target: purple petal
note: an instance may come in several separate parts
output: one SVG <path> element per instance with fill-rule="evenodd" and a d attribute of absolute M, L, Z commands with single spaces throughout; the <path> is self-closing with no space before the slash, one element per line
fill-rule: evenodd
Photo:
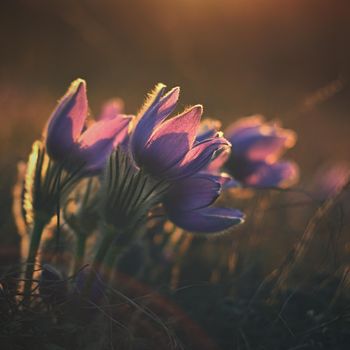
<path fill-rule="evenodd" d="M 225 131 L 225 136 L 229 139 L 232 137 L 237 136 L 241 133 L 240 132 L 244 131 L 250 128 L 255 128 L 263 125 L 264 123 L 264 117 L 261 115 L 253 115 L 253 116 L 241 118 L 231 124 Z"/>
<path fill-rule="evenodd" d="M 212 138 L 217 136 L 221 127 L 221 121 L 208 118 L 207 118 L 200 123 L 200 127 L 196 138 L 196 142 L 201 142 L 209 138 Z"/>
<path fill-rule="evenodd" d="M 244 221 L 244 217 L 243 213 L 238 210 L 233 209 L 223 208 L 208 207 L 206 208 L 190 211 L 184 211 L 170 212 L 169 215 L 170 220 L 174 222 L 178 226 L 185 230 L 198 233 L 214 233 L 223 231 L 228 229 L 231 227 L 241 223 Z"/>
<path fill-rule="evenodd" d="M 161 98 L 157 112 L 157 120 L 155 126 L 159 125 L 164 119 L 172 113 L 176 106 L 179 97 L 180 89 L 179 87 L 175 87 L 172 89 L 165 95 Z"/>
<path fill-rule="evenodd" d="M 161 84 L 158 84 L 155 89 L 150 95 L 137 117 L 137 124 L 134 130 L 131 140 L 131 145 L 133 154 L 136 160 L 138 160 L 142 153 L 142 151 L 154 130 L 164 119 L 170 115 L 175 108 L 179 95 L 180 88 L 176 87 L 163 96 L 165 89 L 165 85 Z"/>
<path fill-rule="evenodd" d="M 241 183 L 233 178 L 229 178 L 231 179 L 223 184 L 223 189 L 239 188 L 242 187 Z"/>
<path fill-rule="evenodd" d="M 111 119 L 112 119 L 123 113 L 124 107 L 124 103 L 122 99 L 117 98 L 106 102 L 103 106 L 102 109 L 100 116 L 99 115 L 98 120 Z"/>
<path fill-rule="evenodd" d="M 197 175 L 175 182 L 164 200 L 165 207 L 170 210 L 182 210 L 186 211 L 206 207 L 213 203 L 219 195 L 221 190 L 221 183 L 218 181 L 219 177 L 208 174 L 195 174 Z"/>
<path fill-rule="evenodd" d="M 221 151 L 222 152 L 217 152 L 218 154 L 211 160 L 206 169 L 206 170 L 210 172 L 217 173 L 222 169 L 227 160 L 228 160 L 231 153 L 231 149 L 230 148 L 226 148 Z"/>
<path fill-rule="evenodd" d="M 72 147 L 82 131 L 88 110 L 88 103 L 86 93 L 86 85 L 85 81 L 81 79 L 76 79 L 71 85 L 67 92 L 60 101 L 50 118 L 47 125 L 44 135 L 46 142 L 47 151 L 52 158 L 58 160 L 63 160 Z"/>
<path fill-rule="evenodd" d="M 271 161 L 277 159 L 283 152 L 287 148 L 292 147 L 295 143 L 296 137 L 294 132 L 289 130 L 274 130 L 267 126 L 263 126 L 258 128 L 252 128 L 244 133 L 242 132 L 239 137 L 232 138 L 233 152 L 239 156 L 244 156 L 252 161 L 267 160 L 268 156 Z"/>
<path fill-rule="evenodd" d="M 171 173 L 169 172 L 168 176 L 171 176 L 175 178 L 178 178 L 190 176 L 202 170 L 209 164 L 216 152 L 229 147 L 230 144 L 228 142 L 225 138 L 215 138 L 213 139 L 209 139 L 195 145 L 178 164 L 171 169 Z"/>
<path fill-rule="evenodd" d="M 163 123 L 154 131 L 142 153 L 142 157 L 138 162 L 142 165 L 150 172 L 160 176 L 166 172 L 166 174 L 171 174 L 174 166 L 184 158 L 193 144 L 202 113 L 202 106 L 197 105 L 177 116 Z"/>
<path fill-rule="evenodd" d="M 258 163 L 254 172 L 250 175 L 244 179 L 244 184 L 247 186 L 259 188 L 276 187 L 280 187 L 282 188 L 287 187 L 295 183 L 298 179 L 298 175 L 299 173 L 297 165 L 293 162 L 289 162 L 278 162 L 273 164 L 263 163 Z"/>
<path fill-rule="evenodd" d="M 225 134 L 232 144 L 233 154 L 237 157 L 245 157 L 252 161 L 267 161 L 271 162 L 277 160 L 286 149 L 294 146 L 296 141 L 296 134 L 291 130 L 284 129 L 275 123 L 263 123 L 263 120 L 261 116 L 255 116 L 250 118 L 246 118 L 233 124 Z"/>
<path fill-rule="evenodd" d="M 229 174 L 225 173 L 216 174 L 210 173 L 210 174 L 215 180 L 215 181 L 219 182 L 221 186 L 226 188 L 227 186 L 232 187 L 236 187 L 238 186 L 238 182 L 232 178 Z M 203 173 L 202 171 L 201 173 Z"/>
<path fill-rule="evenodd" d="M 180 114 L 166 121 L 157 127 L 152 134 L 146 146 L 151 146 L 152 142 L 156 141 L 158 138 L 179 133 L 181 134 L 186 133 L 188 141 L 187 143 L 191 147 L 194 142 L 199 125 L 203 109 L 202 105 L 196 105 L 186 110 Z"/>
<path fill-rule="evenodd" d="M 83 160 L 86 165 L 86 168 L 89 172 L 94 173 L 100 171 L 104 166 L 107 158 L 115 146 L 123 141 L 127 134 L 130 117 L 126 116 L 118 116 L 117 118 L 104 120 L 95 123 L 83 133 L 80 139 L 79 146 L 76 152 L 76 156 Z"/>
<path fill-rule="evenodd" d="M 118 133 L 114 139 L 113 146 L 113 148 L 123 143 L 128 139 L 129 133 L 129 125 L 132 121 L 134 118 L 134 116 L 132 115 L 118 115 L 120 116 L 118 117 L 123 119 L 123 125 Z M 125 121 L 129 121 L 126 123 L 125 125 Z"/>
<path fill-rule="evenodd" d="M 120 115 L 117 117 L 112 119 L 102 120 L 95 123 L 86 130 L 81 136 L 79 140 L 81 147 L 86 148 L 84 147 L 89 147 L 94 144 L 98 141 L 105 139 L 113 139 L 128 126 L 132 116 Z"/>

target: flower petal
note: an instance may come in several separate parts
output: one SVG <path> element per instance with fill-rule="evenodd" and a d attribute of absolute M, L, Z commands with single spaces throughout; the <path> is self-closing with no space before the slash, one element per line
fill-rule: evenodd
<path fill-rule="evenodd" d="M 124 130 L 128 125 L 132 117 L 124 115 L 120 115 L 117 117 L 112 119 L 102 120 L 95 123 L 86 130 L 81 136 L 79 141 L 82 148 L 89 147 L 97 142 L 97 141 L 105 139 L 110 139 L 114 140 L 118 133 Z"/>
<path fill-rule="evenodd" d="M 76 156 L 83 160 L 86 165 L 87 170 L 92 173 L 100 171 L 104 167 L 107 157 L 115 146 L 122 142 L 127 135 L 128 125 L 131 119 L 130 116 L 125 116 L 119 115 L 117 118 L 102 120 L 94 124 L 83 133 L 80 139 L 79 147 L 76 151 Z"/>
<path fill-rule="evenodd" d="M 145 167 L 150 173 L 161 176 L 164 172 L 171 174 L 172 172 L 172 168 L 185 157 L 193 144 L 202 113 L 202 106 L 198 105 L 187 110 L 181 114 L 163 123 L 155 130 L 147 143 L 146 147 L 142 151 L 142 156 L 139 160 L 139 163 Z"/>
<path fill-rule="evenodd" d="M 169 212 L 169 219 L 175 223 L 175 224 L 183 229 L 193 232 L 200 233 L 214 233 L 223 231 L 228 229 L 231 227 L 241 223 L 244 221 L 244 217 L 243 213 L 238 210 L 234 209 L 224 208 L 209 207 L 201 209 L 190 211 L 185 211 Z"/>
<path fill-rule="evenodd" d="M 220 183 L 220 184 L 223 188 L 234 187 L 239 187 L 239 182 L 235 180 L 228 174 L 223 172 L 219 174 L 215 174 L 208 172 L 201 172 L 201 174 L 210 174 L 215 180 L 216 181 Z"/>
<path fill-rule="evenodd" d="M 259 188 L 276 187 L 280 187 L 282 188 L 287 187 L 295 183 L 298 179 L 299 172 L 298 167 L 294 162 L 284 161 L 286 162 L 278 162 L 273 164 L 263 163 L 257 163 L 255 171 L 250 175 L 242 181 L 247 186 Z"/>
<path fill-rule="evenodd" d="M 232 144 L 234 155 L 238 157 L 245 157 L 252 161 L 267 161 L 271 162 L 277 160 L 286 149 L 294 146 L 296 141 L 296 135 L 294 131 L 281 128 L 277 123 L 263 123 L 263 118 L 260 116 L 253 116 L 255 117 L 246 118 L 233 124 L 225 134 Z"/>
<path fill-rule="evenodd" d="M 244 117 L 239 119 L 231 124 L 225 131 L 225 135 L 229 140 L 231 137 L 238 136 L 242 130 L 243 131 L 247 130 L 247 128 L 255 128 L 260 126 L 264 124 L 264 117 L 261 115 L 252 115 L 254 116 Z"/>
<path fill-rule="evenodd" d="M 165 89 L 165 85 L 161 84 L 158 84 L 155 89 L 150 95 L 137 117 L 137 124 L 132 135 L 131 144 L 133 155 L 137 161 L 141 156 L 142 151 L 154 130 L 164 119 L 170 115 L 175 108 L 179 95 L 180 88 L 176 87 L 163 96 Z"/>
<path fill-rule="evenodd" d="M 274 161 L 278 159 L 287 148 L 290 148 L 295 145 L 296 140 L 296 136 L 295 132 L 291 130 L 282 129 L 277 131 L 273 134 L 263 136 L 251 142 L 250 146 L 247 151 L 247 157 L 253 161 L 258 160 Z"/>
<path fill-rule="evenodd" d="M 215 157 L 211 160 L 206 169 L 206 170 L 210 172 L 217 173 L 222 169 L 227 160 L 228 160 L 231 153 L 231 148 L 225 148 L 215 154 Z"/>
<path fill-rule="evenodd" d="M 215 138 L 206 140 L 199 143 L 194 146 L 179 163 L 176 164 L 167 174 L 167 176 L 177 178 L 187 177 L 192 175 L 202 170 L 209 164 L 216 152 L 229 147 L 230 145 L 228 141 L 224 138 L 219 138 Z"/>
<path fill-rule="evenodd" d="M 88 103 L 86 93 L 86 85 L 85 81 L 81 79 L 76 79 L 71 85 L 67 92 L 60 101 L 50 118 L 44 132 L 44 136 L 46 140 L 46 145 L 48 153 L 53 159 L 60 160 L 64 159 L 79 136 L 83 129 L 88 110 Z"/>
<path fill-rule="evenodd" d="M 221 128 L 221 122 L 218 120 L 208 118 L 204 120 L 200 123 L 200 127 L 196 138 L 196 142 L 200 142 L 205 140 L 206 139 L 216 137 L 219 132 Z"/>
<path fill-rule="evenodd" d="M 221 190 L 221 185 L 217 178 L 218 177 L 202 173 L 204 174 L 197 174 L 191 177 L 175 182 L 164 200 L 164 204 L 166 208 L 174 211 L 178 210 L 185 211 L 207 207 L 215 201 L 219 195 Z"/>

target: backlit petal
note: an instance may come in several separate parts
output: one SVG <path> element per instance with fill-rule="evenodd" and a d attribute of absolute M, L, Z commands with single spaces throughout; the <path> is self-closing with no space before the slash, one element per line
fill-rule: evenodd
<path fill-rule="evenodd" d="M 170 208 L 173 210 L 190 210 L 202 208 L 210 205 L 216 200 L 220 193 L 221 189 L 221 185 L 219 181 L 217 181 L 216 177 L 209 174 L 197 174 L 193 176 L 176 182 L 170 190 L 165 199 L 165 204 L 166 208 Z"/>
<path fill-rule="evenodd" d="M 128 126 L 131 117 L 125 116 L 118 116 L 117 118 L 98 121 L 84 132 L 80 139 L 79 146 L 77 151 L 77 156 L 84 161 L 87 170 L 92 173 L 100 171 L 104 166 L 107 158 L 115 146 L 123 141 L 127 134 Z"/>
<path fill-rule="evenodd" d="M 197 233 L 215 233 L 223 231 L 228 229 L 243 222 L 244 221 L 244 217 L 243 213 L 238 210 L 226 208 L 207 207 L 202 209 L 190 211 L 180 212 L 170 212 L 169 217 L 175 224 L 185 230 Z"/>
<path fill-rule="evenodd" d="M 131 140 L 131 145 L 133 154 L 136 160 L 142 157 L 142 151 L 149 139 L 155 128 L 169 116 L 175 108 L 179 95 L 180 90 L 178 87 L 174 88 L 165 95 L 163 96 L 165 89 L 165 85 L 161 84 L 158 84 L 153 92 L 152 92 L 136 118 L 136 126 L 133 132 Z"/>
<path fill-rule="evenodd" d="M 229 147 L 230 145 L 226 139 L 222 138 L 212 138 L 214 139 L 209 139 L 195 145 L 177 165 L 172 168 L 171 175 L 169 172 L 169 176 L 177 177 L 178 178 L 190 176 L 204 169 L 209 164 L 216 152 Z"/>
<path fill-rule="evenodd" d="M 186 156 L 194 141 L 202 112 L 202 107 L 198 105 L 167 121 L 160 125 L 153 133 L 147 144 L 145 149 L 142 150 L 142 157 L 138 162 L 142 165 L 151 173 L 160 175 L 165 172 L 172 172 L 172 168 Z"/>
<path fill-rule="evenodd" d="M 57 160 L 61 160 L 64 159 L 83 129 L 88 110 L 88 105 L 86 93 L 86 85 L 85 81 L 81 79 L 76 79 L 71 85 L 67 92 L 60 101 L 50 118 L 47 125 L 44 135 L 48 152 L 51 157 Z"/>

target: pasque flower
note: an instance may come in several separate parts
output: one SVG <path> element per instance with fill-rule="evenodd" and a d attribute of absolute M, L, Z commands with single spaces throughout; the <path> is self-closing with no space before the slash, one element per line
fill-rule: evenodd
<path fill-rule="evenodd" d="M 128 144 L 113 152 L 105 172 L 103 210 L 106 223 L 123 230 L 128 229 L 146 219 L 149 212 L 156 205 L 164 204 L 164 208 L 174 222 L 186 230 L 200 232 L 212 232 L 221 231 L 242 221 L 242 214 L 234 210 L 209 207 L 219 195 L 224 177 L 201 174 L 216 154 L 230 148 L 230 143 L 224 138 L 220 132 L 213 132 L 201 138 L 197 138 L 202 112 L 202 106 L 198 105 L 188 108 L 183 112 L 173 117 L 168 116 L 174 111 L 179 95 L 179 88 L 175 87 L 166 94 L 164 84 L 158 84 L 137 116 L 135 125 L 130 134 Z M 204 195 L 200 190 L 201 186 L 209 186 Z M 188 193 L 185 193 L 187 187 L 191 187 Z M 192 201 L 197 204 L 191 206 Z"/>
<path fill-rule="evenodd" d="M 137 165 L 156 178 L 164 179 L 170 183 L 169 188 L 164 197 L 164 207 L 171 220 L 179 226 L 186 230 L 200 232 L 215 232 L 224 230 L 243 221 L 243 214 L 236 210 L 221 208 L 209 207 L 219 195 L 222 184 L 226 181 L 225 177 L 201 173 L 213 159 L 215 155 L 230 148 L 230 143 L 223 137 L 222 133 L 210 131 L 198 137 L 202 112 L 202 106 L 198 105 L 188 108 L 183 112 L 172 118 L 166 119 L 175 108 L 179 94 L 179 88 L 174 88 L 165 94 L 165 85 L 158 84 L 139 114 L 136 126 L 131 135 L 131 151 Z"/>
<path fill-rule="evenodd" d="M 284 152 L 295 145 L 296 139 L 296 134 L 291 130 L 284 129 L 276 123 L 271 123 L 265 122 L 262 116 L 257 115 L 251 117 L 243 118 L 233 123 L 225 132 L 225 136 L 232 143 L 232 148 L 231 152 L 223 152 L 209 165 L 208 170 L 213 172 L 217 171 L 223 167 L 238 181 L 244 186 L 261 188 L 272 187 L 286 187 L 296 182 L 298 178 L 298 167 L 294 162 L 281 160 L 280 159 Z"/>
<path fill-rule="evenodd" d="M 86 124 L 86 119 L 88 115 L 88 102 L 86 92 L 86 85 L 85 81 L 81 79 L 77 79 L 71 85 L 67 92 L 59 102 L 48 122 L 44 134 L 47 151 L 50 157 L 55 160 L 62 163 L 66 168 L 71 169 L 79 165 L 83 166 L 86 175 L 93 175 L 102 170 L 106 162 L 107 157 L 115 146 L 122 142 L 127 135 L 129 122 L 133 117 L 120 114 L 117 108 L 112 108 L 112 105 L 105 106 L 100 119 L 89 127 Z"/>
<path fill-rule="evenodd" d="M 31 282 L 36 257 L 39 247 L 43 230 L 54 214 L 59 211 L 60 203 L 79 180 L 83 176 L 91 176 L 96 174 L 104 168 L 108 156 L 117 145 L 123 142 L 127 135 L 129 123 L 132 117 L 115 113 L 116 109 L 104 109 L 103 114 L 99 121 L 88 127 L 86 121 L 88 113 L 88 106 L 85 80 L 77 79 L 71 85 L 67 92 L 60 101 L 50 118 L 44 131 L 44 140 L 35 142 L 27 166 L 24 196 L 24 209 L 27 218 L 27 222 L 33 224 L 25 275 L 24 298 L 25 304 L 30 300 Z"/>
<path fill-rule="evenodd" d="M 196 137 L 198 130 L 203 109 L 201 105 L 196 105 L 187 109 L 183 112 L 171 118 L 168 118 L 175 108 L 179 95 L 180 88 L 176 87 L 165 94 L 165 86 L 162 84 L 158 84 L 148 99 L 137 118 L 137 123 L 131 135 L 130 146 L 133 157 L 138 166 L 154 176 L 172 181 L 178 179 L 190 176 L 203 169 L 210 161 L 215 153 L 223 148 L 227 148 L 231 145 L 225 138 L 214 135 L 198 141 Z"/>

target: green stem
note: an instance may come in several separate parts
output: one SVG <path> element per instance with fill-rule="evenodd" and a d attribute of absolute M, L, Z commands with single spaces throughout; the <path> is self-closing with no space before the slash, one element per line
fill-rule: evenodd
<path fill-rule="evenodd" d="M 104 277 L 106 282 L 110 280 L 112 273 L 117 264 L 119 260 L 122 256 L 124 252 L 127 245 L 128 244 L 113 244 L 109 250 L 106 256 L 104 265 L 103 274 Z"/>
<path fill-rule="evenodd" d="M 83 265 L 84 260 L 86 243 L 87 235 L 83 233 L 79 232 L 77 235 L 76 255 L 75 257 L 74 266 L 74 272 L 75 274 L 82 265 Z"/>
<path fill-rule="evenodd" d="M 95 258 L 92 265 L 92 269 L 96 271 L 99 271 L 106 256 L 107 252 L 112 245 L 114 240 L 115 236 L 114 232 L 108 230 L 106 231 L 105 236 L 101 242 L 100 246 L 95 256 Z"/>
<path fill-rule="evenodd" d="M 35 220 L 31 238 L 28 255 L 26 265 L 25 275 L 24 294 L 24 304 L 28 303 L 30 299 L 32 284 L 33 273 L 34 273 L 35 262 L 39 247 L 43 230 L 44 230 L 47 221 L 39 218 L 36 218 Z"/>
<path fill-rule="evenodd" d="M 104 260 L 109 249 L 113 244 L 113 240 L 115 239 L 115 231 L 111 229 L 107 228 L 104 233 L 104 236 L 97 251 L 91 267 L 90 273 L 88 275 L 84 288 L 83 295 L 88 296 L 92 287 L 94 279 L 101 269 Z"/>

